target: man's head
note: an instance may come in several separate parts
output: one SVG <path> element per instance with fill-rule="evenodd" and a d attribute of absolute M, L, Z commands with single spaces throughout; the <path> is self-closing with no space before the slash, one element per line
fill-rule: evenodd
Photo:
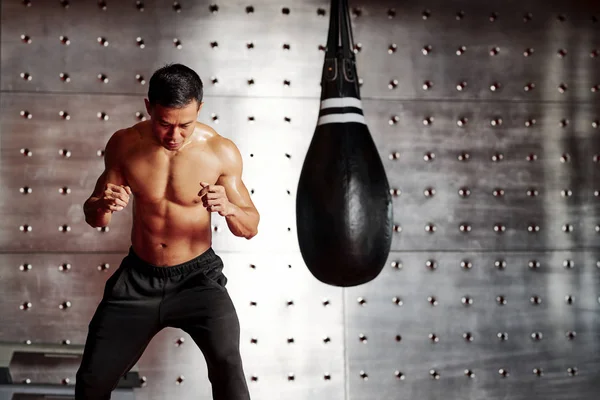
<path fill-rule="evenodd" d="M 149 85 L 148 97 L 145 101 L 147 111 L 151 118 L 152 130 L 155 137 L 164 148 L 174 151 L 179 149 L 190 135 L 194 132 L 196 121 L 203 103 L 203 84 L 197 73 L 188 67 L 181 64 L 169 64 L 155 71 L 150 80 Z"/>

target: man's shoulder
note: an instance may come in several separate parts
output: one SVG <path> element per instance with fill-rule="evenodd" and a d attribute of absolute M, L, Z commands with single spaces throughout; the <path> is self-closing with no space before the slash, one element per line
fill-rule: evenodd
<path fill-rule="evenodd" d="M 218 159 L 226 165 L 236 165 L 241 163 L 241 155 L 237 146 L 233 140 L 219 134 L 214 129 L 207 125 L 199 123 L 199 126 L 203 133 L 204 138 L 207 144 Z"/>
<path fill-rule="evenodd" d="M 198 122 L 198 129 L 202 132 L 201 136 L 201 140 L 204 142 L 217 154 L 225 153 L 238 150 L 234 142 L 230 139 L 217 133 L 213 128 L 205 124 Z"/>

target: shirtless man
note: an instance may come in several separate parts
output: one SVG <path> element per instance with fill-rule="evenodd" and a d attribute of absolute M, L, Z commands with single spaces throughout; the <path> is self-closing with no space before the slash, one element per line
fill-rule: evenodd
<path fill-rule="evenodd" d="M 129 252 L 113 275 L 107 280 L 102 299 L 90 323 L 82 361 L 76 376 L 76 400 L 109 399 L 119 380 L 137 362 L 151 339 L 165 326 L 180 328 L 189 334 L 202 351 L 206 360 L 214 400 L 250 400 L 239 348 L 240 327 L 236 311 L 225 287 L 227 280 L 222 271 L 224 263 L 211 247 L 211 213 L 215 212 L 224 217 L 233 235 L 249 239 L 257 234 L 259 215 L 242 180 L 242 158 L 236 145 L 197 120 L 202 104 L 203 91 L 201 79 L 193 70 L 179 63 L 158 69 L 151 77 L 146 108 L 151 119 L 114 133 L 107 143 L 105 151 L 105 170 L 98 179 L 94 191 L 83 207 L 87 223 L 93 227 L 108 226 L 114 214 L 124 209 L 132 199 L 133 222 Z"/>

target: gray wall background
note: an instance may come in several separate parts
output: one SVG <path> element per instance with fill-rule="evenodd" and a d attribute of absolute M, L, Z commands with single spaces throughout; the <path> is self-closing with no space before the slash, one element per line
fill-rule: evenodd
<path fill-rule="evenodd" d="M 590 1 L 395 1 L 350 2 L 365 115 L 394 189 L 395 234 L 388 264 L 375 282 L 344 290 L 319 284 L 307 271 L 299 253 L 295 231 L 295 189 L 303 159 L 315 128 L 329 7 L 326 1 L 277 2 L 133 1 L 1 1 L 0 160 L 0 340 L 42 343 L 82 343 L 105 282 L 128 250 L 131 215 L 125 212 L 104 232 L 86 226 L 81 208 L 103 167 L 101 152 L 111 133 L 144 117 L 143 100 L 152 71 L 168 62 L 182 62 L 197 70 L 205 82 L 205 104 L 200 119 L 236 142 L 244 157 L 244 178 L 262 215 L 260 234 L 250 241 L 233 237 L 220 217 L 214 219 L 214 248 L 223 258 L 242 326 L 242 352 L 253 399 L 391 400 L 396 399 L 596 399 L 599 386 L 600 253 L 598 249 L 600 189 L 600 4 Z M 136 392 L 138 399 L 210 399 L 210 390 L 203 356 L 184 332 L 168 328 L 155 337 L 139 362 L 145 385 Z M 14 364 L 16 378 L 55 383 L 74 376 L 77 363 Z"/>

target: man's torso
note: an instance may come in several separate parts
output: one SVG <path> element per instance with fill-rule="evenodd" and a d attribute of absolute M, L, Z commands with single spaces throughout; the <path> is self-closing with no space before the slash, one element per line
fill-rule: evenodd
<path fill-rule="evenodd" d="M 133 223 L 131 235 L 133 250 L 144 260 L 152 264 L 161 266 L 174 265 L 190 260 L 203 252 L 211 246 L 211 215 L 203 205 L 198 193 L 201 189 L 200 182 L 215 183 L 220 175 L 220 162 L 211 145 L 220 138 L 217 133 L 205 125 L 198 123 L 194 135 L 186 145 L 175 154 L 153 143 L 149 124 L 141 123 L 125 131 L 119 152 L 122 177 L 132 190 Z"/>

